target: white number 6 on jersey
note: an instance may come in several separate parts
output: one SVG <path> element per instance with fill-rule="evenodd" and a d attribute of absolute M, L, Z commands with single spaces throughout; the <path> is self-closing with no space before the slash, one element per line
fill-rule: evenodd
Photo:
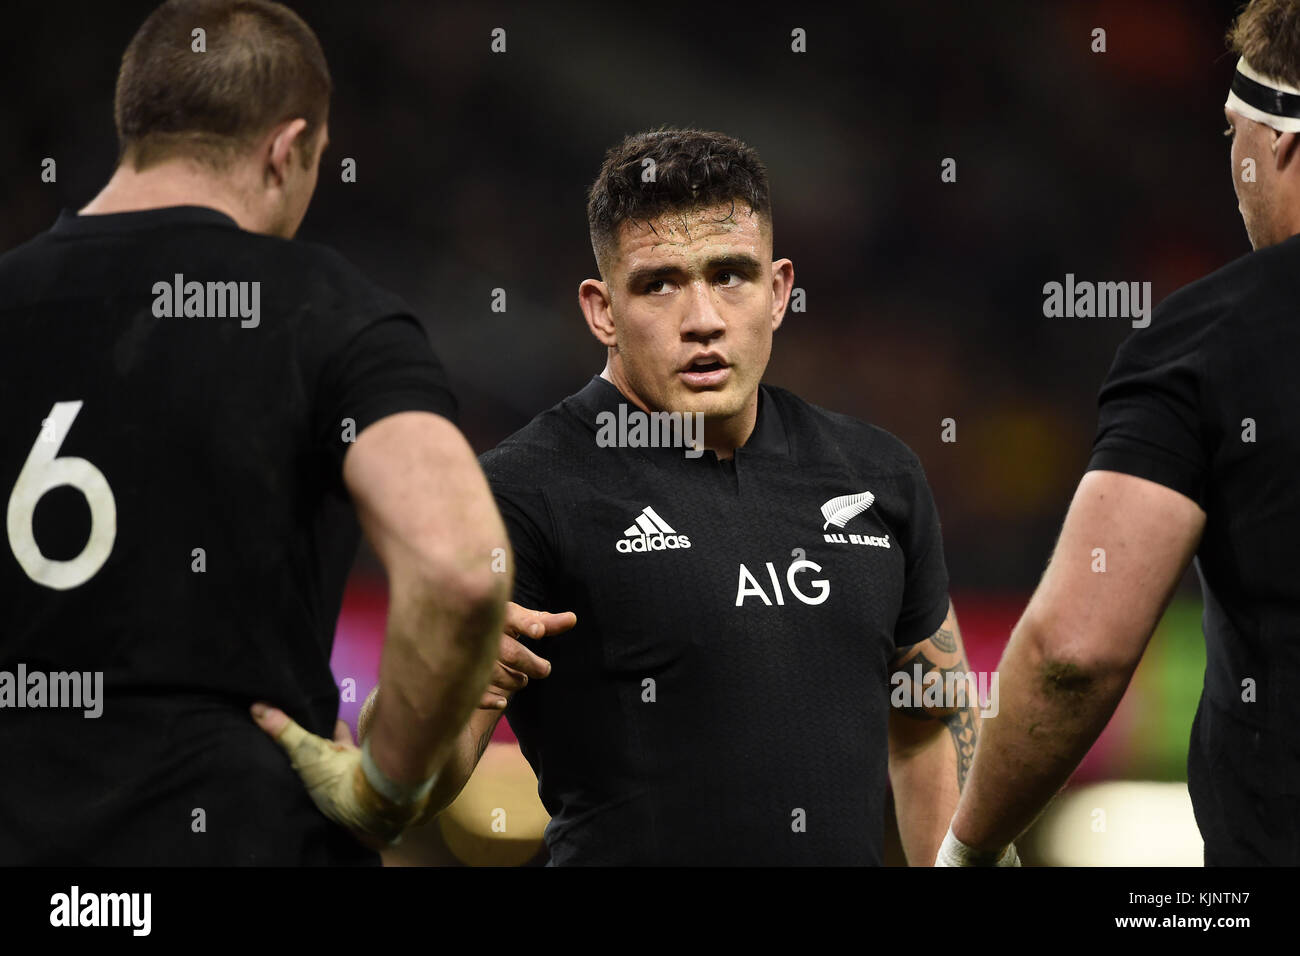
<path fill-rule="evenodd" d="M 14 486 L 8 502 L 6 526 L 9 544 L 20 566 L 35 583 L 57 590 L 68 590 L 82 585 L 98 572 L 110 556 L 116 536 L 116 503 L 111 489 L 103 473 L 86 459 L 56 456 L 83 404 L 75 401 L 55 403 L 30 452 Z M 86 545 L 75 559 L 64 561 L 48 559 L 41 552 L 33 533 L 33 515 L 39 499 L 52 489 L 66 485 L 77 489 L 85 497 L 91 513 L 91 531 Z"/>

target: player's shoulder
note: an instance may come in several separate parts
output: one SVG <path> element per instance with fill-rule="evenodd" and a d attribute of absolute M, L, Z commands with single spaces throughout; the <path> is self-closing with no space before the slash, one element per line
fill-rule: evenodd
<path fill-rule="evenodd" d="M 525 425 L 479 457 L 480 464 L 492 485 L 510 485 L 540 490 L 552 476 L 569 473 L 576 461 L 580 437 L 577 419 L 570 408 L 571 396 L 541 412 Z"/>
<path fill-rule="evenodd" d="M 1248 252 L 1229 262 L 1201 279 L 1189 284 L 1187 290 L 1214 288 L 1238 299 L 1247 297 L 1259 291 L 1259 283 L 1264 282 L 1266 287 L 1275 286 L 1293 287 L 1296 264 L 1300 261 L 1300 234 L 1278 243 Z"/>
<path fill-rule="evenodd" d="M 288 273 L 296 280 L 294 284 L 307 286 L 314 301 L 323 307 L 338 310 L 353 310 L 363 312 L 408 312 L 409 308 L 399 295 L 381 286 L 370 278 L 346 256 L 332 247 L 318 242 L 297 239 L 289 240 L 259 235 L 260 240 L 269 244 Z"/>
<path fill-rule="evenodd" d="M 853 416 L 822 407 L 778 386 L 762 385 L 782 414 L 789 439 L 796 447 L 798 458 L 839 459 L 873 471 L 911 472 L 920 470 L 920 459 L 905 442 L 884 428 Z"/>
<path fill-rule="evenodd" d="M 1277 321 L 1290 322 L 1297 288 L 1296 275 L 1300 268 L 1300 235 L 1281 243 L 1245 254 L 1171 293 L 1153 310 L 1148 326 L 1134 329 L 1124 342 L 1120 352 L 1132 358 L 1154 361 L 1198 353 L 1206 361 L 1212 359 L 1219 345 L 1232 339 L 1233 333 L 1249 326 L 1268 325 Z"/>
<path fill-rule="evenodd" d="M 19 287 L 30 284 L 31 274 L 62 267 L 71 257 L 91 255 L 130 262 L 120 275 L 131 277 L 133 260 L 150 257 L 155 249 L 165 248 L 188 261 L 200 272 L 218 262 L 224 272 L 259 281 L 262 300 L 292 309 L 350 318 L 410 312 L 401 297 L 372 281 L 346 256 L 326 244 L 300 239 L 288 239 L 240 229 L 231 221 L 173 219 L 117 231 L 107 226 L 93 232 L 69 231 L 66 224 L 105 217 L 80 217 L 65 213 L 55 225 L 0 255 L 0 282 Z M 100 249 L 79 252 L 80 244 L 69 240 L 91 238 L 116 243 L 107 254 Z M 165 213 L 175 215 L 178 211 L 172 208 L 123 214 Z"/>
<path fill-rule="evenodd" d="M 47 230 L 35 235 L 15 246 L 0 252 L 0 268 L 7 268 L 43 254 L 49 240 L 49 234 Z"/>
<path fill-rule="evenodd" d="M 55 248 L 51 230 L 45 230 L 29 238 L 20 244 L 0 253 L 0 287 L 4 288 L 6 296 L 10 294 L 10 286 L 25 287 L 31 285 L 32 276 L 42 273 L 55 257 Z"/>

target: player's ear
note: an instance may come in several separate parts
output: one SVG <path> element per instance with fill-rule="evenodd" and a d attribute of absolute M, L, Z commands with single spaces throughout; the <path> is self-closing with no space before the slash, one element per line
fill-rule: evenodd
<path fill-rule="evenodd" d="M 587 279 L 580 284 L 578 296 L 579 302 L 590 331 L 601 344 L 607 347 L 615 347 L 618 342 L 612 317 L 611 302 L 608 287 L 605 282 L 593 279 Z"/>
<path fill-rule="evenodd" d="M 295 160 L 294 147 L 299 141 L 307 125 L 307 121 L 301 117 L 281 123 L 272 130 L 266 152 L 266 170 L 276 186 L 280 186 L 284 183 L 289 164 Z M 304 142 L 301 148 L 307 149 Z"/>
<path fill-rule="evenodd" d="M 1295 133 L 1285 132 L 1275 132 L 1272 147 L 1275 158 L 1275 166 L 1278 171 L 1283 171 L 1289 166 L 1295 165 L 1297 160 L 1300 156 L 1296 151 L 1300 146 L 1300 138 Z"/>
<path fill-rule="evenodd" d="M 794 273 L 792 260 L 787 259 L 773 261 L 772 274 L 773 303 L 772 310 L 772 328 L 774 332 L 782 323 L 789 301 L 792 292 Z"/>

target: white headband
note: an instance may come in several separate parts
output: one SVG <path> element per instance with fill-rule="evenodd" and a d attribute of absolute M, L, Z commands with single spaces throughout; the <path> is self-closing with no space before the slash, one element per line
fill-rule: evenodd
<path fill-rule="evenodd" d="M 1243 116 L 1282 132 L 1300 133 L 1300 90 L 1281 81 L 1264 76 L 1252 68 L 1242 56 L 1238 62 L 1225 107 L 1233 110 Z"/>

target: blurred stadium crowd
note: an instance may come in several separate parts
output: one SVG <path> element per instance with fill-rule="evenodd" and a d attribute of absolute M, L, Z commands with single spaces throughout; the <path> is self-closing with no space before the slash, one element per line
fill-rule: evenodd
<path fill-rule="evenodd" d="M 1219 113 L 1231 68 L 1221 40 L 1232 5 L 1168 2 L 944 4 L 941 11 L 891 6 L 849 19 L 802 9 L 790 23 L 808 30 L 808 53 L 790 52 L 790 25 L 746 17 L 684 30 L 667 12 L 631 31 L 593 5 L 293 3 L 316 28 L 330 57 L 337 87 L 322 182 L 300 236 L 333 244 L 410 301 L 424 318 L 462 400 L 465 429 L 484 450 L 583 383 L 603 362 L 576 309 L 576 284 L 595 270 L 587 239 L 584 192 L 605 150 L 626 132 L 667 124 L 721 129 L 758 147 L 773 177 L 778 255 L 792 257 L 808 310 L 787 316 L 767 379 L 827 406 L 875 422 L 903 438 L 924 460 L 941 509 L 955 587 L 1020 592 L 1034 584 L 1087 453 L 1095 421 L 1095 392 L 1128 325 L 1121 319 L 1045 319 L 1042 285 L 1070 274 L 1101 281 L 1151 281 L 1156 299 L 1249 249 L 1233 203 Z M 16 3 L 3 68 L 23 94 L 0 101 L 7 148 L 0 155 L 0 247 L 11 248 L 91 196 L 112 169 L 111 87 L 118 53 L 152 3 L 70 3 L 65 17 L 51 17 L 48 4 Z M 58 182 L 31 188 L 46 155 L 57 160 Z M 343 156 L 357 159 L 358 182 L 344 185 L 336 174 Z M 507 53 L 489 53 L 489 31 L 507 29 Z M 956 159 L 957 182 L 940 182 L 941 159 Z M 1106 29 L 1106 53 L 1090 52 L 1094 27 Z M 941 420 L 956 420 L 957 442 L 941 442 Z M 492 289 L 507 293 L 507 311 L 491 312 Z"/>

